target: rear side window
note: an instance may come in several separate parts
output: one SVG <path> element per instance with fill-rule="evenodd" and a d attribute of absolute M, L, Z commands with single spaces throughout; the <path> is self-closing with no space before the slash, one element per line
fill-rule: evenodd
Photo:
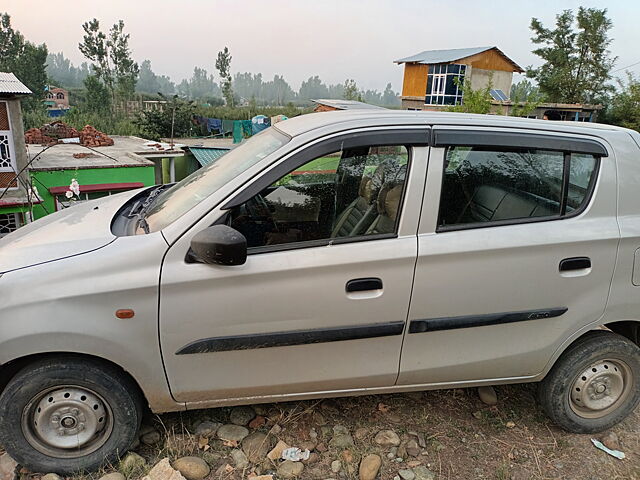
<path fill-rule="evenodd" d="M 588 199 L 598 166 L 598 159 L 592 155 L 582 154 L 570 154 L 560 151 L 528 149 L 501 149 L 490 147 L 448 147 L 446 156 L 439 215 L 439 227 L 461 227 L 474 224 L 505 223 L 515 223 L 529 219 L 552 219 L 568 215 L 582 208 Z"/>

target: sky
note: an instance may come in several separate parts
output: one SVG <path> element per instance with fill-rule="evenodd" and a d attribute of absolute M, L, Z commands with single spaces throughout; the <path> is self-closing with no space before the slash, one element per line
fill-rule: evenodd
<path fill-rule="evenodd" d="M 83 34 L 82 23 L 96 17 L 105 31 L 120 19 L 124 20 L 134 58 L 138 63 L 149 58 L 156 73 L 168 75 L 175 81 L 190 77 L 195 65 L 214 73 L 214 62 L 218 51 L 228 46 L 232 54 L 232 72 L 261 72 L 267 80 L 280 73 L 296 89 L 308 76 L 319 75 L 325 83 L 343 83 L 346 78 L 353 78 L 361 88 L 383 90 L 389 81 L 397 91 L 401 89 L 403 67 L 393 64 L 394 60 L 426 50 L 487 46 L 496 46 L 522 67 L 539 64 L 539 58 L 532 54 L 529 25 L 532 17 L 538 18 L 547 26 L 552 26 L 556 14 L 565 9 L 576 9 L 580 6 L 606 8 L 613 23 L 611 53 L 618 57 L 615 69 L 622 68 L 640 61 L 638 19 L 640 15 L 640 0 L 577 1 L 555 0 L 275 0 L 107 0 L 97 1 L 75 0 L 53 3 L 42 0 L 1 0 L 0 10 L 11 14 L 13 27 L 34 43 L 46 43 L 50 52 L 62 52 L 77 65 L 84 60 L 78 49 Z M 640 74 L 639 63 L 629 69 Z M 625 75 L 623 69 L 614 75 Z"/>

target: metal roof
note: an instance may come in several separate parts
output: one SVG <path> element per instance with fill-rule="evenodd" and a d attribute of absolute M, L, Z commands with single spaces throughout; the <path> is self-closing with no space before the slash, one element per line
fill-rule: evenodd
<path fill-rule="evenodd" d="M 358 101 L 353 100 L 337 99 L 316 99 L 312 101 L 318 104 L 324 105 L 335 108 L 341 110 L 371 109 L 384 109 L 384 107 L 373 105 Z"/>
<path fill-rule="evenodd" d="M 0 94 L 32 94 L 31 90 L 27 87 L 12 73 L 0 72 Z"/>
<path fill-rule="evenodd" d="M 201 166 L 205 166 L 209 164 L 213 163 L 219 158 L 230 150 L 230 148 L 218 147 L 202 147 L 190 146 L 189 149 L 196 159 Z"/>
<path fill-rule="evenodd" d="M 516 71 L 522 72 L 524 70 L 495 46 L 489 46 L 487 47 L 480 47 L 440 50 L 430 50 L 421 52 L 417 54 L 393 61 L 398 64 L 405 63 L 435 64 L 452 62 L 458 60 L 491 50 L 495 50 L 514 66 Z"/>

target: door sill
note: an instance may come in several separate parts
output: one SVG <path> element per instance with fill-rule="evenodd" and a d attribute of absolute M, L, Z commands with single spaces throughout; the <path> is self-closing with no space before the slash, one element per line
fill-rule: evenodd
<path fill-rule="evenodd" d="M 186 409 L 193 410 L 238 405 L 308 400 L 324 398 L 399 393 L 407 392 L 459 388 L 465 388 L 494 385 L 535 382 L 542 380 L 542 375 L 516 377 L 499 378 L 448 383 L 431 383 L 364 388 L 320 391 L 274 395 L 240 397 L 192 402 L 186 402 Z"/>

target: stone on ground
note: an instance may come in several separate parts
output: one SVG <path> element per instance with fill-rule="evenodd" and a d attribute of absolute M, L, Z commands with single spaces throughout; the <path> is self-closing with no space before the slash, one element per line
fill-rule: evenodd
<path fill-rule="evenodd" d="M 239 442 L 243 440 L 249 433 L 248 429 L 242 426 L 237 425 L 233 424 L 227 424 L 219 428 L 216 433 L 218 437 L 223 440 Z"/>
<path fill-rule="evenodd" d="M 614 450 L 619 450 L 621 449 L 618 437 L 616 433 L 612 431 L 609 431 L 603 436 L 601 440 L 604 445 L 608 448 Z"/>
<path fill-rule="evenodd" d="M 173 462 L 173 467 L 177 470 L 188 480 L 201 480 L 207 476 L 210 472 L 210 467 L 205 461 L 198 457 L 190 456 L 186 456 L 178 459 Z"/>
<path fill-rule="evenodd" d="M 40 478 L 42 479 L 40 480 L 63 480 L 62 477 L 54 473 L 49 473 Z"/>
<path fill-rule="evenodd" d="M 435 474 L 428 469 L 427 467 L 423 466 L 418 466 L 413 469 L 413 473 L 415 474 L 415 480 L 434 480 L 435 478 Z"/>
<path fill-rule="evenodd" d="M 380 456 L 373 454 L 371 454 L 364 457 L 360 463 L 359 472 L 359 480 L 374 480 L 377 476 L 381 466 L 382 462 Z"/>
<path fill-rule="evenodd" d="M 235 407 L 231 410 L 229 419 L 232 424 L 243 426 L 247 426 L 251 420 L 255 418 L 256 414 L 253 408 L 249 406 L 238 406 L 240 407 Z"/>
<path fill-rule="evenodd" d="M 301 475 L 304 469 L 304 465 L 300 462 L 295 462 L 287 460 L 278 465 L 277 472 L 278 478 L 287 479 L 292 479 L 297 477 Z"/>
<path fill-rule="evenodd" d="M 17 478 L 16 471 L 18 463 L 6 453 L 0 455 L 0 480 L 13 480 Z"/>
<path fill-rule="evenodd" d="M 401 442 L 399 436 L 392 430 L 384 430 L 375 435 L 374 439 L 375 443 L 383 447 L 399 446 Z"/>
<path fill-rule="evenodd" d="M 135 471 L 140 469 L 146 465 L 146 460 L 135 452 L 129 452 L 121 461 L 119 467 L 120 470 L 124 470 L 128 474 Z"/>
<path fill-rule="evenodd" d="M 237 469 L 242 470 L 249 466 L 249 461 L 247 457 L 243 451 L 239 449 L 235 449 L 231 451 L 231 456 Z"/>
<path fill-rule="evenodd" d="M 160 443 L 161 439 L 161 433 L 154 429 L 145 433 L 140 436 L 140 441 L 144 444 L 150 446 L 156 445 L 156 444 Z"/>
<path fill-rule="evenodd" d="M 100 477 L 100 479 L 98 480 L 126 480 L 125 476 L 122 474 L 118 472 L 113 472 Z"/>
<path fill-rule="evenodd" d="M 194 434 L 199 436 L 208 437 L 213 437 L 222 425 L 221 423 L 206 420 L 197 424 L 194 430 Z"/>
<path fill-rule="evenodd" d="M 251 463 L 258 463 L 266 457 L 272 446 L 269 438 L 266 434 L 259 432 L 254 432 L 245 437 L 242 442 L 242 449 Z"/>
<path fill-rule="evenodd" d="M 289 447 L 286 443 L 280 440 L 272 450 L 268 452 L 267 457 L 269 459 L 273 461 L 276 461 L 281 458 L 282 452 Z"/>
<path fill-rule="evenodd" d="M 168 458 L 164 458 L 153 467 L 149 472 L 142 480 L 185 480 L 185 477 L 178 471 L 172 467 L 170 463 Z"/>
<path fill-rule="evenodd" d="M 398 474 L 402 480 L 414 480 L 416 476 L 414 472 L 412 470 L 408 469 L 402 469 L 400 470 L 399 470 Z"/>
<path fill-rule="evenodd" d="M 331 469 L 333 473 L 338 473 L 341 469 L 342 465 L 340 461 L 341 460 L 335 460 L 331 462 Z"/>
<path fill-rule="evenodd" d="M 497 404 L 497 396 L 496 392 L 494 388 L 490 386 L 483 386 L 478 388 L 478 394 L 481 401 L 487 405 L 493 406 Z"/>

